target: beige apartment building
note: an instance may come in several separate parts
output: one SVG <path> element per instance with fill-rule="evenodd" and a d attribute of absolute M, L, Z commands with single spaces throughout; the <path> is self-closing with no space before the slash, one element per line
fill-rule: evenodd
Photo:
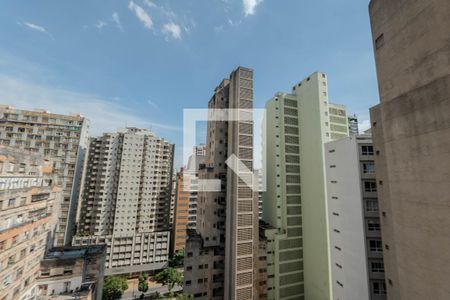
<path fill-rule="evenodd" d="M 450 196 L 449 173 L 450 157 L 450 0 L 422 0 L 408 1 L 372 0 L 369 6 L 381 104 L 371 108 L 371 117 L 375 156 L 377 182 L 381 216 L 381 221 L 388 299 L 450 299 Z"/>
<path fill-rule="evenodd" d="M 37 299 L 39 292 L 36 281 L 40 271 L 40 262 L 44 255 L 47 246 L 51 243 L 57 218 L 57 212 L 62 196 L 62 190 L 57 184 L 57 179 L 54 172 L 52 161 L 46 159 L 41 155 L 10 147 L 0 146 L 0 300 Z"/>
<path fill-rule="evenodd" d="M 200 165 L 204 165 L 204 160 L 206 153 L 206 145 L 201 145 L 193 148 L 193 152 L 188 159 L 187 164 L 177 175 L 176 180 L 177 184 L 176 193 L 175 207 L 172 238 L 172 252 L 184 249 L 188 237 L 187 230 L 195 231 L 196 226 L 197 214 L 198 186 L 198 172 Z"/>
<path fill-rule="evenodd" d="M 177 184 L 176 193 L 175 207 L 173 227 L 171 239 L 172 239 L 171 244 L 172 246 L 171 253 L 184 249 L 187 237 L 187 227 L 189 212 L 189 198 L 190 194 L 189 189 L 185 186 L 189 184 L 184 181 L 183 170 L 182 168 L 181 171 L 177 174 L 176 179 Z"/>
<path fill-rule="evenodd" d="M 83 186 L 83 197 L 79 213 L 77 234 L 74 238 L 74 244 L 79 246 L 103 244 L 107 245 L 106 269 L 105 274 L 129 274 L 162 269 L 167 265 L 169 252 L 170 232 L 170 208 L 174 145 L 159 137 L 149 130 L 134 128 L 124 128 L 115 133 L 106 133 L 96 138 L 91 138 L 86 169 L 86 174 Z"/>
<path fill-rule="evenodd" d="M 202 191 L 198 192 L 196 231 L 190 231 L 186 245 L 186 251 L 184 275 L 184 292 L 193 295 L 195 299 L 216 299 L 237 300 L 258 299 L 258 285 L 257 262 L 259 255 L 258 212 L 258 199 L 240 177 L 245 176 L 253 181 L 253 174 L 240 168 L 237 175 L 224 162 L 233 154 L 237 156 L 249 170 L 253 170 L 253 122 L 244 120 L 232 121 L 214 121 L 210 119 L 208 123 L 205 164 L 200 167 L 199 173 L 199 180 L 208 179 L 220 179 L 221 190 L 214 192 Z M 224 79 L 216 89 L 208 105 L 210 112 L 214 109 L 241 109 L 240 114 L 249 113 L 253 106 L 253 70 L 240 67 L 233 71 L 228 79 Z"/>
<path fill-rule="evenodd" d="M 84 163 L 88 142 L 89 121 L 81 115 L 65 115 L 55 114 L 42 110 L 31 111 L 16 109 L 10 106 L 0 106 L 0 144 L 18 149 L 22 149 L 49 157 L 54 163 L 54 168 L 63 191 L 63 199 L 58 209 L 59 213 L 59 218 L 54 239 L 54 244 L 60 246 L 70 244 L 72 239 L 80 191 Z"/>

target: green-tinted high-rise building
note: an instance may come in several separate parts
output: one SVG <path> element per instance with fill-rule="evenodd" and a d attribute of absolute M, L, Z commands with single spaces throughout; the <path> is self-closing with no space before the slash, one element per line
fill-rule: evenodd
<path fill-rule="evenodd" d="M 267 113 L 265 122 L 267 139 L 264 150 L 267 175 L 267 191 L 263 197 L 263 220 L 277 229 L 276 235 L 271 232 L 266 236 L 273 245 L 273 251 L 269 251 L 267 259 L 268 263 L 268 299 L 330 299 L 329 250 L 327 228 L 326 185 L 324 155 L 324 143 L 343 136 L 348 136 L 347 116 L 345 107 L 328 103 L 328 87 L 326 74 L 316 72 L 293 87 L 291 93 L 277 93 L 266 105 Z M 341 122 L 342 126 L 330 126 Z"/>

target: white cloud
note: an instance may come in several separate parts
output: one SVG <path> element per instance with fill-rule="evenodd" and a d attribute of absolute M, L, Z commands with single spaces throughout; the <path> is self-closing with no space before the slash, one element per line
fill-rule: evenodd
<path fill-rule="evenodd" d="M 224 26 L 222 25 L 218 26 L 215 26 L 214 29 L 216 32 L 222 32 L 224 30 Z"/>
<path fill-rule="evenodd" d="M 359 132 L 362 133 L 367 130 L 371 128 L 371 123 L 369 119 L 365 119 L 363 120 L 359 120 L 358 126 L 359 128 Z"/>
<path fill-rule="evenodd" d="M 149 0 L 144 0 L 144 2 L 147 6 L 152 8 L 156 8 L 157 6 L 156 4 Z"/>
<path fill-rule="evenodd" d="M 143 118 L 139 116 L 132 110 L 116 102 L 106 100 L 94 95 L 76 92 L 64 89 L 51 87 L 44 85 L 37 84 L 12 77 L 0 74 L 0 98 L 3 104 L 9 104 L 21 109 L 31 109 L 40 108 L 50 110 L 51 112 L 64 114 L 73 113 L 79 113 L 87 117 L 91 123 L 90 133 L 93 135 L 98 135 L 104 132 L 113 132 L 118 128 L 126 126 L 135 126 L 137 127 L 158 129 L 168 131 L 181 131 L 181 128 L 167 124 L 149 122 L 147 118 Z"/>
<path fill-rule="evenodd" d="M 142 7 L 136 4 L 132 1 L 130 1 L 128 7 L 130 10 L 134 12 L 136 16 L 144 25 L 147 29 L 152 29 L 153 25 L 153 22 L 151 18 Z"/>
<path fill-rule="evenodd" d="M 154 108 L 157 109 L 159 109 L 159 108 L 158 104 L 150 100 L 149 100 L 146 102 Z"/>
<path fill-rule="evenodd" d="M 107 23 L 101 20 L 97 20 L 96 25 L 95 23 L 95 27 L 99 30 L 102 30 L 103 28 L 103 27 L 107 26 Z"/>
<path fill-rule="evenodd" d="M 120 20 L 119 15 L 117 12 L 113 12 L 112 17 L 113 22 L 115 23 L 119 30 L 123 32 L 123 27 Z"/>
<path fill-rule="evenodd" d="M 264 0 L 243 0 L 244 12 L 246 16 L 251 15 L 253 15 L 255 12 L 256 7 Z"/>
<path fill-rule="evenodd" d="M 181 40 L 181 30 L 180 26 L 172 22 L 171 22 L 164 25 L 163 28 L 162 32 L 165 34 L 167 39 L 170 36 L 175 39 Z"/>
<path fill-rule="evenodd" d="M 51 37 L 53 38 L 51 34 L 47 31 L 47 29 L 42 26 L 37 25 L 29 22 L 18 22 L 19 25 L 23 25 L 35 31 L 46 34 Z"/>

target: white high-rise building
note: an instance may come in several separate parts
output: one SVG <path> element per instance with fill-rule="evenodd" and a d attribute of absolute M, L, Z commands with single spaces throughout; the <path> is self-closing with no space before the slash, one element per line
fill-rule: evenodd
<path fill-rule="evenodd" d="M 365 300 L 381 300 L 386 299 L 386 288 L 383 257 L 383 249 L 381 235 L 380 217 L 375 176 L 374 151 L 370 134 L 345 138 L 327 143 L 325 149 L 327 185 L 328 228 L 330 239 L 330 260 L 332 295 L 332 299 Z"/>
<path fill-rule="evenodd" d="M 267 283 L 268 299 L 330 299 L 331 290 L 330 278 L 327 216 L 327 203 L 324 143 L 347 136 L 348 132 L 346 106 L 330 103 L 328 95 L 328 82 L 326 74 L 316 72 L 295 85 L 290 93 L 277 93 L 266 105 L 267 112 L 265 122 L 267 139 L 263 150 L 267 179 L 267 190 L 263 195 L 263 221 L 270 225 L 266 237 L 268 241 L 267 252 L 267 262 L 273 262 L 273 266 L 267 269 L 268 278 Z"/>
<path fill-rule="evenodd" d="M 150 131 L 143 129 L 127 128 L 114 133 L 105 133 L 100 137 L 91 139 L 88 158 L 86 175 L 84 183 L 83 198 L 79 213 L 79 223 L 77 235 L 74 239 L 74 243 L 78 245 L 97 244 L 107 244 L 106 275 L 154 270 L 163 268 L 168 261 L 170 233 L 170 203 L 172 184 L 173 157 L 174 145 L 163 139 L 157 137 Z"/>

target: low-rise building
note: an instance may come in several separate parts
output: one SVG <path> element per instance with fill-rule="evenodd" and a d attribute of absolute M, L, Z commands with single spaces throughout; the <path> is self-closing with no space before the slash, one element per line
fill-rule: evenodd
<path fill-rule="evenodd" d="M 41 262 L 41 271 L 38 280 L 40 295 L 39 300 L 45 300 L 49 299 L 56 300 L 74 299 L 83 300 L 98 300 L 102 299 L 103 280 L 104 275 L 106 246 L 90 246 L 88 247 L 74 247 L 54 248 L 47 253 L 45 257 Z"/>

